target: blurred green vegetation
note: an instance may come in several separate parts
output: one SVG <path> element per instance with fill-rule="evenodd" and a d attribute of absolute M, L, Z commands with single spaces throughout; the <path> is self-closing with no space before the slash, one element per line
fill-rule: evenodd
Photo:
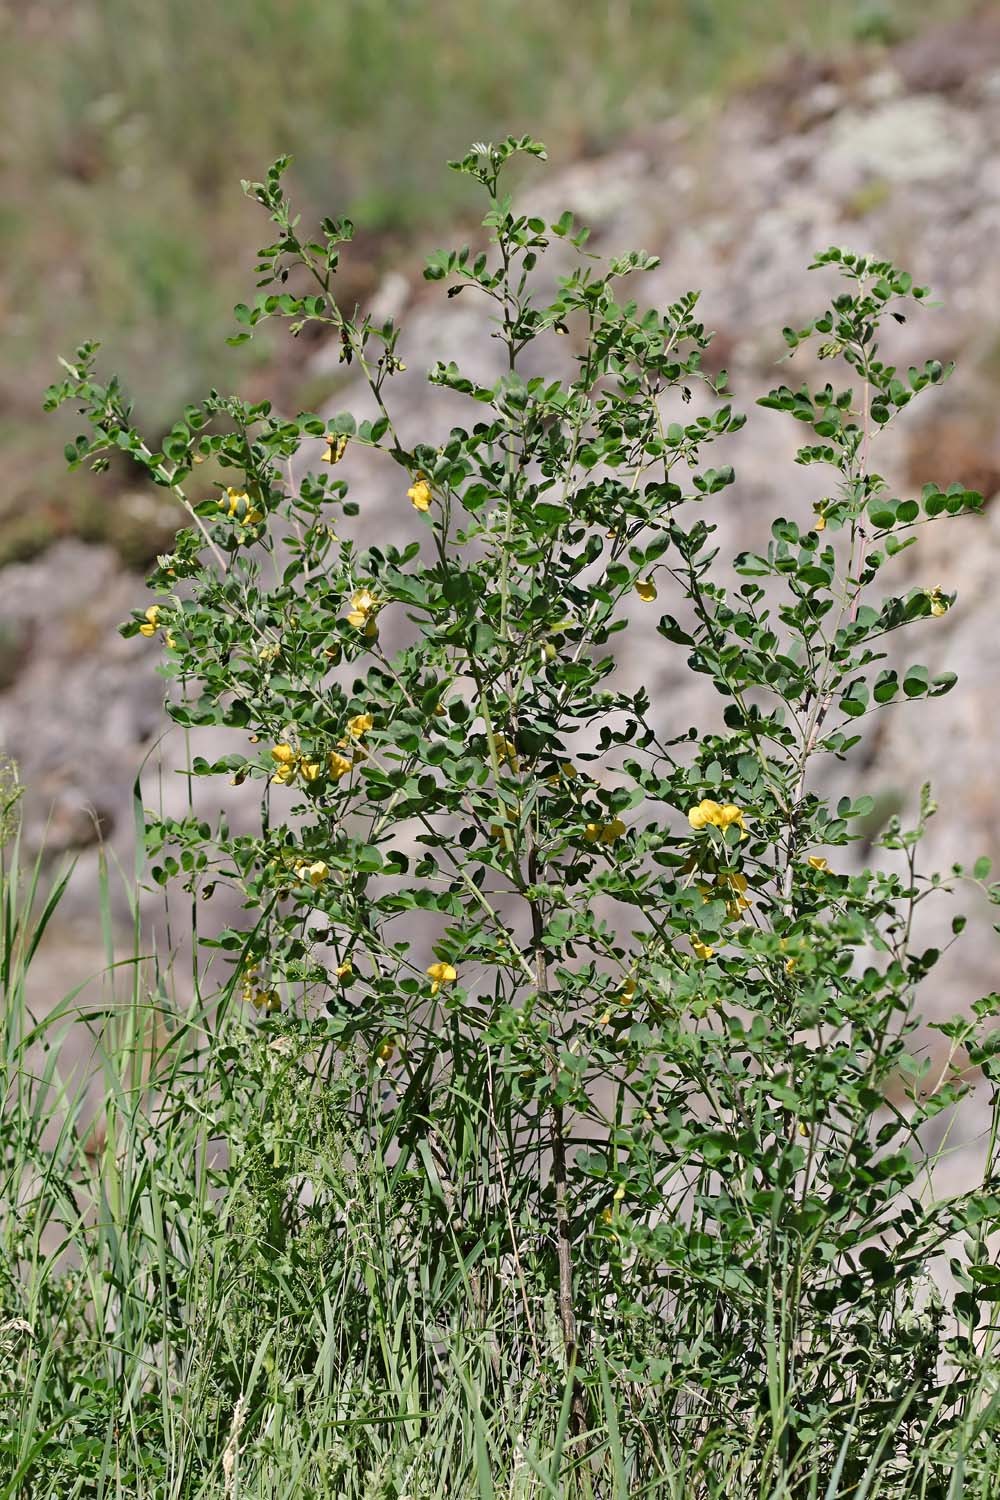
<path fill-rule="evenodd" d="M 129 381 L 144 422 L 155 427 L 212 381 L 251 389 L 270 351 L 225 351 L 229 306 L 248 292 L 260 215 L 240 196 L 239 178 L 258 175 L 278 152 L 294 153 L 297 196 L 303 213 L 350 212 L 363 231 L 353 262 L 359 296 L 371 288 L 383 266 L 412 254 L 442 222 L 464 212 L 466 198 L 439 164 L 472 140 L 511 130 L 542 136 L 560 159 L 599 149 L 624 132 L 762 77 L 785 62 L 858 46 L 879 46 L 968 7 L 959 0 L 843 0 L 835 6 L 802 5 L 800 0 L 494 0 L 488 5 L 459 0 L 75 0 L 9 0 L 0 10 L 4 191 L 0 212 L 0 249 L 4 265 L 0 425 L 6 483 L 0 496 L 0 561 L 32 553 L 64 531 L 113 540 L 136 562 L 160 544 L 147 512 L 136 525 L 103 487 L 65 496 L 61 456 L 51 423 L 42 431 L 39 402 L 56 360 L 86 334 L 102 338 Z"/>

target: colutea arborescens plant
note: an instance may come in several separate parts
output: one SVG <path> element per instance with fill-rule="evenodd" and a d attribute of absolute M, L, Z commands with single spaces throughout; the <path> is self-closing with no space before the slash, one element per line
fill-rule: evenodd
<path fill-rule="evenodd" d="M 157 879 L 180 878 L 200 897 L 225 884 L 238 892 L 247 919 L 211 939 L 232 957 L 231 995 L 257 1009 L 260 1027 L 349 1101 L 355 1141 L 393 1164 L 392 1244 L 412 1283 L 412 1337 L 423 1361 L 417 1407 L 442 1401 L 435 1349 L 462 1325 L 483 1338 L 488 1397 L 501 1410 L 517 1389 L 541 1422 L 566 1423 L 594 1484 L 607 1438 L 602 1391 L 620 1393 L 615 1448 L 635 1485 L 653 1482 L 667 1453 L 700 1453 L 706 1472 L 750 1451 L 765 1493 L 846 1494 L 873 1474 L 901 1475 L 942 1432 L 973 1448 L 983 1429 L 977 1373 L 991 1356 L 998 1270 L 986 1245 L 1000 1212 L 992 1154 L 976 1196 L 935 1198 L 921 1133 L 929 1117 L 959 1100 L 976 1066 L 995 1078 L 988 1028 L 996 995 L 941 1028 L 956 1058 L 933 1088 L 913 1057 L 916 991 L 940 955 L 914 944 L 914 913 L 936 888 L 987 882 L 988 863 L 925 879 L 915 861 L 932 802 L 925 790 L 912 828 L 887 823 L 874 868 L 848 873 L 869 796 L 825 800 L 816 769 L 828 757 L 850 758 L 865 717 L 902 698 L 938 700 L 956 679 L 885 666 L 887 636 L 954 606 L 948 585 L 883 594 L 879 575 L 930 521 L 977 513 L 982 497 L 952 485 L 898 500 L 871 466 L 879 433 L 949 373 L 936 359 L 900 372 L 880 342 L 928 293 L 890 263 L 830 247 L 813 262 L 831 300 L 807 326 L 783 331 L 791 352 L 815 341 L 830 383 L 776 388 L 757 403 L 803 424 L 799 461 L 829 472 L 827 498 L 773 524 L 721 584 L 712 515 L 735 475 L 714 448 L 743 425 L 720 376 L 701 368 L 709 340 L 692 291 L 656 311 L 633 299 L 653 257 L 635 252 L 602 264 L 568 213 L 553 225 L 519 213 L 503 183 L 511 159 L 545 153 L 528 138 L 478 146 L 453 165 L 485 195 L 487 247 L 434 254 L 426 279 L 488 305 L 506 369 L 484 387 L 451 360 L 428 371 L 430 385 L 468 398 L 467 421 L 408 447 L 393 424 L 393 384 L 404 347 L 398 327 L 351 314 L 337 302 L 336 271 L 353 226 L 331 219 L 306 240 L 283 191 L 284 160 L 245 189 L 271 217 L 275 239 L 259 254 L 260 296 L 236 311 L 243 342 L 266 317 L 327 328 L 374 399 L 375 418 L 295 416 L 214 393 L 155 444 L 138 435 L 118 383 L 99 384 L 87 345 L 49 399 L 81 406 L 92 429 L 68 449 L 74 467 L 124 452 L 183 505 L 190 521 L 149 578 L 156 601 L 123 628 L 161 641 L 175 722 L 232 728 L 234 752 L 193 772 L 233 780 L 261 809 L 255 833 L 149 817 Z M 711 729 L 671 721 L 671 705 L 621 687 L 615 662 L 638 615 L 720 696 Z M 373 450 L 387 499 L 417 530 L 408 544 L 358 548 L 341 460 L 354 446 Z M 276 1157 L 270 1251 L 285 1254 L 301 1222 L 300 1184 Z M 538 263 L 556 239 L 578 252 L 554 295 L 538 293 Z M 950 1283 L 933 1286 L 928 1269 L 944 1250 L 954 1255 Z"/>

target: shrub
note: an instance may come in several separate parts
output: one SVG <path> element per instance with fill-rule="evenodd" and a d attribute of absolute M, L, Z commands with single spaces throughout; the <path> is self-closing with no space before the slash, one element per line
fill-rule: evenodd
<path fill-rule="evenodd" d="M 153 446 L 137 433 L 118 383 L 99 384 L 88 344 L 48 403 L 79 402 L 92 428 L 67 453 L 73 467 L 125 451 L 190 517 L 149 581 L 158 600 L 122 628 L 162 639 L 176 723 L 229 726 L 247 746 L 192 772 L 231 779 L 261 806 L 254 833 L 149 815 L 146 840 L 157 882 L 179 878 L 200 899 L 229 886 L 247 918 L 204 941 L 233 961 L 203 1096 L 222 1090 L 230 1153 L 209 1171 L 254 1296 L 238 1348 L 261 1326 L 283 1343 L 287 1388 L 247 1404 L 246 1373 L 220 1355 L 218 1401 L 241 1404 L 238 1439 L 264 1463 L 273 1401 L 299 1414 L 324 1359 L 355 1404 L 338 1491 L 440 1493 L 557 1493 L 816 1496 L 974 1493 L 996 1456 L 990 1310 L 1000 1276 L 986 1239 L 1000 1212 L 992 1153 L 982 1191 L 941 1200 L 932 1191 L 925 1125 L 961 1100 L 979 1067 L 993 1086 L 992 995 L 940 1029 L 951 1051 L 931 1084 L 926 1039 L 915 1035 L 917 990 L 941 955 L 919 945 L 915 916 L 930 894 L 988 880 L 988 863 L 928 878 L 917 870 L 919 839 L 935 807 L 926 788 L 912 828 L 893 818 L 878 840 L 880 867 L 850 872 L 869 796 L 826 800 L 817 767 L 856 749 L 863 719 L 899 699 L 941 698 L 956 679 L 887 665 L 886 637 L 954 606 L 944 587 L 880 594 L 879 574 L 929 520 L 978 512 L 982 497 L 954 486 L 896 500 L 872 466 L 872 444 L 908 404 L 948 375 L 935 359 L 900 373 L 881 352 L 882 329 L 928 296 L 891 263 L 830 247 L 813 264 L 836 281 L 832 300 L 806 327 L 783 330 L 791 353 L 810 343 L 847 384 L 779 386 L 758 403 L 805 424 L 799 462 L 831 471 L 829 494 L 805 517 L 785 518 L 720 582 L 711 505 L 735 478 L 710 450 L 745 421 L 701 362 L 709 341 L 692 291 L 661 311 L 643 311 L 629 288 L 656 259 L 638 252 L 600 263 L 569 213 L 553 225 L 517 212 L 502 184 L 511 157 L 544 152 L 528 138 L 475 147 L 455 167 L 485 194 L 491 248 L 435 254 L 426 278 L 489 302 L 506 370 L 485 386 L 449 360 L 428 373 L 432 386 L 469 398 L 469 424 L 409 447 L 392 417 L 401 332 L 341 308 L 334 287 L 351 223 L 330 219 L 305 240 L 282 189 L 283 160 L 245 190 L 270 214 L 276 237 L 259 255 L 260 296 L 236 310 L 242 342 L 268 317 L 327 327 L 368 386 L 374 416 L 292 417 L 214 393 Z M 717 693 L 719 714 L 692 730 L 617 677 L 614 639 L 644 613 Z M 361 549 L 350 538 L 358 507 L 338 466 L 351 449 L 370 450 L 415 539 Z M 344 1309 L 338 1346 L 322 1345 L 310 1312 L 322 1294 Z M 578 254 L 547 296 L 538 264 L 555 239 Z M 345 1256 L 357 1196 L 372 1191 L 371 1236 Z M 440 1433 L 452 1399 L 470 1436 L 461 1459 Z M 160 1336 L 189 1342 L 189 1302 Z M 256 1035 L 232 1009 L 241 995 L 260 1017 Z M 248 1075 L 259 1105 L 246 1113 L 235 1103 Z M 260 1113 L 260 1069 L 278 1069 Z M 934 1272 L 942 1252 L 952 1255 L 952 1284 Z M 387 1458 L 381 1419 L 399 1423 Z"/>

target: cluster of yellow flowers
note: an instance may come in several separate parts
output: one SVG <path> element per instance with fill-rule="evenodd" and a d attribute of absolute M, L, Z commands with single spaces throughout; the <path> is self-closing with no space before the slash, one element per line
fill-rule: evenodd
<path fill-rule="evenodd" d="M 708 900 L 720 895 L 726 902 L 727 918 L 734 922 L 751 904 L 746 895 L 748 884 L 746 876 L 739 872 L 726 872 L 716 876 L 714 882 L 700 883 L 698 887 L 700 893 Z"/>
<path fill-rule="evenodd" d="M 365 753 L 358 742 L 373 727 L 374 719 L 368 712 L 354 716 L 347 721 L 347 734 L 338 741 L 339 748 L 328 752 L 325 758 L 325 772 L 336 782 L 351 771 L 358 760 L 364 758 Z M 324 772 L 324 761 L 297 751 L 289 743 L 279 743 L 269 752 L 276 765 L 272 780 L 280 785 L 290 785 L 298 778 L 307 783 L 318 781 Z M 341 750 L 350 747 L 354 752 L 350 755 L 341 754 Z"/>
<path fill-rule="evenodd" d="M 153 637 L 161 627 L 162 608 L 157 605 L 151 605 L 144 612 L 144 623 L 140 625 L 139 632 L 142 636 L 149 638 Z M 169 648 L 174 648 L 176 644 L 175 638 L 169 630 L 164 630 L 164 636 L 165 642 Z"/>
<path fill-rule="evenodd" d="M 259 984 L 259 972 L 255 965 L 243 971 L 242 998 L 244 1002 L 266 1015 L 281 1011 L 281 1000 L 276 990 L 262 988 Z"/>
<path fill-rule="evenodd" d="M 272 748 L 271 756 L 277 766 L 272 778 L 275 783 L 286 785 L 293 783 L 298 775 L 305 782 L 316 782 L 322 773 L 322 762 L 296 752 L 292 746 L 286 743 L 279 743 Z"/>
<path fill-rule="evenodd" d="M 710 825 L 724 831 L 733 825 L 741 830 L 741 838 L 746 838 L 746 829 L 743 810 L 733 803 L 720 804 L 710 799 L 703 799 L 700 803 L 690 809 L 687 815 L 690 826 L 696 831 L 701 831 Z"/>
<path fill-rule="evenodd" d="M 608 823 L 588 822 L 584 830 L 584 837 L 587 842 L 593 843 L 598 842 L 603 845 L 609 845 L 614 843 L 626 833 L 626 826 L 620 818 L 616 817 Z"/>
<path fill-rule="evenodd" d="M 263 520 L 263 514 L 257 507 L 253 505 L 248 494 L 244 491 L 240 491 L 230 486 L 218 502 L 219 509 L 225 512 L 229 518 L 238 520 L 245 526 L 257 524 Z"/>
<path fill-rule="evenodd" d="M 747 836 L 744 810 L 734 803 L 721 804 L 711 799 L 703 799 L 688 810 L 688 821 L 694 831 L 698 832 L 713 826 L 724 832 L 731 827 L 739 828 L 741 840 Z M 699 884 L 698 890 L 708 900 L 720 893 L 726 901 L 727 918 L 736 921 L 750 903 L 746 895 L 748 883 L 746 877 L 739 872 L 723 872 L 715 877 L 714 882 Z M 714 956 L 715 949 L 696 935 L 691 937 L 691 945 L 696 957 L 704 962 Z"/>

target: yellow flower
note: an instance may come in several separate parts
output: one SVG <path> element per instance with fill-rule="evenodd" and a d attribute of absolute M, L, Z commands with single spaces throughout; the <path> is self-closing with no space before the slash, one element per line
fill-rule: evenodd
<path fill-rule="evenodd" d="M 337 978 L 342 980 L 349 976 L 353 973 L 353 966 L 351 960 L 347 959 L 338 966 L 335 971 Z"/>
<path fill-rule="evenodd" d="M 448 962 L 436 962 L 426 969 L 427 976 L 432 979 L 431 993 L 436 995 L 443 985 L 453 983 L 457 978 L 457 970 Z"/>
<path fill-rule="evenodd" d="M 721 821 L 719 826 L 725 829 L 731 826 L 737 826 L 741 831 L 741 837 L 745 837 L 746 833 L 743 810 L 734 804 L 723 804 L 721 811 Z"/>
<path fill-rule="evenodd" d="M 807 857 L 807 862 L 810 867 L 817 871 L 828 871 L 829 867 L 828 862 L 825 857 L 813 855 Z"/>
<path fill-rule="evenodd" d="M 331 751 L 328 755 L 328 766 L 330 774 L 336 781 L 351 771 L 353 764 L 352 760 L 342 755 L 337 751 Z"/>
<path fill-rule="evenodd" d="M 373 727 L 374 720 L 371 714 L 359 714 L 348 720 L 347 727 L 349 734 L 355 738 L 360 738 Z"/>
<path fill-rule="evenodd" d="M 146 637 L 152 637 L 156 632 L 159 627 L 160 607 L 156 605 L 152 605 L 145 610 L 145 623 L 139 626 L 140 634 Z"/>
<path fill-rule="evenodd" d="M 637 986 L 636 980 L 631 976 L 625 980 L 619 995 L 619 999 L 622 1004 L 630 1004 L 636 994 Z"/>
<path fill-rule="evenodd" d="M 592 822 L 587 824 L 584 831 L 584 838 L 591 843 L 599 841 L 605 845 L 609 845 L 625 834 L 627 826 L 617 817 L 607 824 Z"/>
<path fill-rule="evenodd" d="M 281 1008 L 281 1001 L 277 992 L 273 989 L 267 990 L 256 989 L 250 996 L 250 1002 L 257 1011 L 262 1011 L 265 1015 L 280 1012 Z"/>
<path fill-rule="evenodd" d="M 394 1055 L 395 1049 L 394 1044 L 389 1041 L 384 1041 L 377 1049 L 377 1057 L 379 1061 L 384 1063 L 390 1061 Z"/>
<path fill-rule="evenodd" d="M 241 506 L 245 506 L 249 511 L 250 505 L 249 495 L 244 491 L 239 491 L 232 487 L 228 487 L 225 494 L 218 502 L 219 508 L 227 513 L 230 518 L 235 518 Z"/>
<path fill-rule="evenodd" d="M 651 577 L 646 579 L 640 579 L 635 582 L 635 591 L 643 602 L 653 602 L 657 597 L 657 590 L 654 582 Z"/>
<path fill-rule="evenodd" d="M 438 701 L 433 710 L 433 716 L 440 717 L 446 716 L 447 711 L 444 704 Z"/>
<path fill-rule="evenodd" d="M 815 503 L 813 507 L 814 515 L 813 530 L 819 534 L 824 531 L 827 523 L 824 511 L 825 501 L 820 501 Z"/>
<path fill-rule="evenodd" d="M 602 1223 L 609 1226 L 613 1221 L 614 1216 L 612 1208 L 606 1208 L 601 1211 L 600 1218 Z"/>
<path fill-rule="evenodd" d="M 301 866 L 298 872 L 303 879 L 307 879 L 314 888 L 321 886 L 328 879 L 329 869 L 324 861 L 318 861 L 308 866 Z"/>
<path fill-rule="evenodd" d="M 276 783 L 285 785 L 289 784 L 294 780 L 299 764 L 299 757 L 293 748 L 286 743 L 279 743 L 272 748 L 271 753 L 272 758 L 277 764 L 277 768 L 272 779 Z"/>
<path fill-rule="evenodd" d="M 415 510 L 424 513 L 428 511 L 432 500 L 432 490 L 426 479 L 420 476 L 407 492 L 407 496 Z"/>
<path fill-rule="evenodd" d="M 724 830 L 732 825 L 740 828 L 742 837 L 746 833 L 743 810 L 734 804 L 720 804 L 710 799 L 703 799 L 700 803 L 689 809 L 687 816 L 692 829 L 699 831 L 708 826 L 714 826 Z"/>
<path fill-rule="evenodd" d="M 325 439 L 327 445 L 327 451 L 324 455 L 322 461 L 332 465 L 337 464 L 343 457 L 348 444 L 348 437 L 344 435 L 328 434 Z"/>
<path fill-rule="evenodd" d="M 351 597 L 351 608 L 346 617 L 349 624 L 358 629 L 365 628 L 366 634 L 371 634 L 369 627 L 374 625 L 374 621 L 370 621 L 369 617 L 377 606 L 377 600 L 368 588 L 362 588 L 354 592 Z"/>
<path fill-rule="evenodd" d="M 948 601 L 946 600 L 940 587 L 936 587 L 927 592 L 930 603 L 930 611 L 932 616 L 939 617 L 944 615 L 947 611 L 949 607 Z"/>
<path fill-rule="evenodd" d="M 303 758 L 299 765 L 299 770 L 302 777 L 303 781 L 310 783 L 317 781 L 320 777 L 322 773 L 322 763 L 316 760 Z"/>
<path fill-rule="evenodd" d="M 696 937 L 692 937 L 691 942 L 692 948 L 696 956 L 701 960 L 706 961 L 712 958 L 714 954 L 715 949 Z"/>
<path fill-rule="evenodd" d="M 507 763 L 514 772 L 518 769 L 516 746 L 509 740 L 501 736 L 494 736 L 492 740 L 492 746 L 498 761 L 501 765 Z"/>
<path fill-rule="evenodd" d="M 709 799 L 703 799 L 700 803 L 689 809 L 687 817 L 690 825 L 695 831 L 700 831 L 710 824 L 717 825 L 721 809 L 720 804 Z"/>

